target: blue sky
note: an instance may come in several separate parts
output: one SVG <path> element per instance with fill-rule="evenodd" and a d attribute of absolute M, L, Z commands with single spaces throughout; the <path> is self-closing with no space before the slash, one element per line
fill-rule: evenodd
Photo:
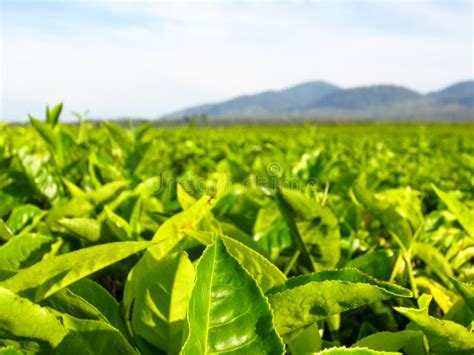
<path fill-rule="evenodd" d="M 394 82 L 426 93 L 458 81 L 473 78 L 473 1 L 323 1 L 186 1 L 57 1 L 1 0 L 1 120 L 25 120 L 28 112 L 42 117 L 45 104 L 65 101 L 65 118 L 71 118 L 70 112 L 89 110 L 90 117 L 155 117 L 190 105 L 221 100 L 240 94 L 280 88 L 308 80 L 326 80 L 345 87 Z"/>

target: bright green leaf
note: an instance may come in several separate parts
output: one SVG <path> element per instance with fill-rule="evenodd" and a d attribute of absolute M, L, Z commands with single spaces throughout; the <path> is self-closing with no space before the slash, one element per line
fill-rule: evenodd
<path fill-rule="evenodd" d="M 53 348 L 57 346 L 67 334 L 67 331 L 56 317 L 45 308 L 35 304 L 26 299 L 20 297 L 7 289 L 0 287 L 0 310 L 1 328 L 0 333 L 2 338 L 4 337 L 12 339 L 30 340 L 48 343 Z"/>
<path fill-rule="evenodd" d="M 452 212 L 469 235 L 474 238 L 474 217 L 472 212 L 466 206 L 451 195 L 441 190 L 434 185 L 432 185 L 433 189 L 439 197 L 446 205 L 449 209 Z"/>
<path fill-rule="evenodd" d="M 229 254 L 236 258 L 243 267 L 252 277 L 263 291 L 267 290 L 286 281 L 285 275 L 274 265 L 261 255 L 255 251 L 236 240 L 230 237 L 222 236 L 221 238 Z"/>
<path fill-rule="evenodd" d="M 309 325 L 330 315 L 339 313 L 365 305 L 395 297 L 412 297 L 411 291 L 397 285 L 377 280 L 354 269 L 344 269 L 342 270 L 324 271 L 293 278 L 267 292 L 268 297 L 274 313 L 275 323 L 280 334 L 285 334 Z"/>
<path fill-rule="evenodd" d="M 472 354 L 474 350 L 474 334 L 470 333 L 467 329 L 459 324 L 446 320 L 441 320 L 425 314 L 425 309 L 417 309 L 398 307 L 394 307 L 394 309 L 415 323 L 423 332 L 429 341 L 431 350 L 433 353 L 464 354 Z"/>
<path fill-rule="evenodd" d="M 63 218 L 58 221 L 59 224 L 65 228 L 75 236 L 82 240 L 92 243 L 96 242 L 100 239 L 101 235 L 101 224 L 94 219 L 86 218 Z"/>
<path fill-rule="evenodd" d="M 392 269 L 395 263 L 396 257 L 395 253 L 389 249 L 383 250 L 378 250 L 362 254 L 362 255 L 348 262 L 345 266 L 347 268 L 355 268 L 363 272 L 380 280 L 387 281 L 389 280 L 392 272 Z"/>
<path fill-rule="evenodd" d="M 48 105 L 46 111 L 46 120 L 49 125 L 53 127 L 58 123 L 59 117 L 63 107 L 63 103 L 59 103 L 51 109 L 50 110 Z"/>
<path fill-rule="evenodd" d="M 407 250 L 410 248 L 412 237 L 412 232 L 408 221 L 397 212 L 396 206 L 385 201 L 379 199 L 366 189 L 361 186 L 359 182 L 353 186 L 352 191 L 353 195 L 360 204 L 382 222 L 388 232 L 395 236 L 403 248 Z"/>
<path fill-rule="evenodd" d="M 26 226 L 34 217 L 42 212 L 42 210 L 36 206 L 30 204 L 26 204 L 21 206 L 14 209 L 10 215 L 7 221 L 7 225 L 13 234 L 18 234 L 22 228 Z"/>
<path fill-rule="evenodd" d="M 399 351 L 409 343 L 417 339 L 424 334 L 421 331 L 405 330 L 404 331 L 394 332 L 379 332 L 364 338 L 355 343 L 352 347 L 356 347 L 369 348 L 374 350 L 383 351 Z"/>
<path fill-rule="evenodd" d="M 222 242 L 218 238 L 215 243 L 208 247 L 202 256 L 197 267 L 197 278 L 191 295 L 187 319 L 188 323 L 188 335 L 182 349 L 182 355 L 191 354 L 252 353 L 282 354 L 284 351 L 283 344 L 273 326 L 272 315 L 269 304 L 254 280 L 246 272 L 227 252 Z"/>
<path fill-rule="evenodd" d="M 4 240 L 2 241 L 7 241 L 13 238 L 13 234 L 3 220 L 3 219 L 0 218 L 0 239 Z"/>
<path fill-rule="evenodd" d="M 53 242 L 54 242 L 53 238 L 35 234 L 24 234 L 22 235 L 16 236 L 0 247 L 0 269 L 17 270 L 31 265 L 41 260 L 46 252 L 50 249 Z"/>
<path fill-rule="evenodd" d="M 153 245 L 157 243 L 149 242 L 115 242 L 91 247 L 52 257 L 43 260 L 28 268 L 22 270 L 12 277 L 0 282 L 0 286 L 11 290 L 37 302 L 49 296 L 75 282 L 99 270 Z"/>
<path fill-rule="evenodd" d="M 125 286 L 124 303 L 128 318 L 131 314 L 131 326 L 134 334 L 141 337 L 158 348 L 169 354 L 178 354 L 182 344 L 182 334 L 189 298 L 194 280 L 194 268 L 188 258 L 186 253 L 182 252 L 162 258 L 156 258 L 151 247 L 130 272 Z"/>
<path fill-rule="evenodd" d="M 193 230 L 199 222 L 211 209 L 215 201 L 215 198 L 204 195 L 194 205 L 166 220 L 159 228 L 153 237 L 153 241 L 160 242 L 160 244 L 153 247 L 155 255 L 163 257 L 179 243 L 185 236 L 187 232 Z"/>
<path fill-rule="evenodd" d="M 25 171 L 25 172 L 38 192 L 46 198 L 52 204 L 58 201 L 64 194 L 64 190 L 60 179 L 48 168 L 47 164 L 37 157 L 35 156 L 26 154 L 24 150 L 22 150 L 17 154 Z"/>
<path fill-rule="evenodd" d="M 78 353 L 90 355 L 108 355 L 112 353 L 116 354 L 133 355 L 137 355 L 137 353 L 124 336 L 115 328 L 104 322 L 93 320 L 79 319 L 63 314 L 62 317 L 64 326 L 70 333 L 70 337 L 68 340 L 72 338 L 73 342 L 65 342 L 59 346 L 57 352 L 61 354 L 74 354 Z"/>

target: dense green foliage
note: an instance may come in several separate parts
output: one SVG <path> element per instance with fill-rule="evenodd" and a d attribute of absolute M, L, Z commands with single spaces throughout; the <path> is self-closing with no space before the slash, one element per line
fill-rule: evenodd
<path fill-rule="evenodd" d="M 46 121 L 31 118 L 28 126 L 0 125 L 0 353 L 117 354 L 203 354 L 220 353 L 275 354 L 287 352 L 293 354 L 473 354 L 474 268 L 474 133 L 473 126 L 361 126 L 238 127 L 221 129 L 131 127 L 127 130 L 111 122 L 98 127 L 84 122 L 77 126 L 59 124 L 61 105 L 47 110 Z"/>

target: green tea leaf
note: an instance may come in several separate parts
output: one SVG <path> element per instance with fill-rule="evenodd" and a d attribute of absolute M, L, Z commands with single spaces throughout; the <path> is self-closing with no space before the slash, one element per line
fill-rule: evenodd
<path fill-rule="evenodd" d="M 48 169 L 47 165 L 35 156 L 26 154 L 24 150 L 21 150 L 18 154 L 21 163 L 28 177 L 38 192 L 42 195 L 52 204 L 56 203 L 64 194 L 64 190 L 60 179 Z"/>
<path fill-rule="evenodd" d="M 434 185 L 431 186 L 441 200 L 445 203 L 448 208 L 455 216 L 459 222 L 470 236 L 474 238 L 474 217 L 472 212 L 465 205 L 449 194 L 446 193 L 438 188 Z"/>
<path fill-rule="evenodd" d="M 353 186 L 352 191 L 353 195 L 356 199 L 364 208 L 368 210 L 377 218 L 381 221 L 387 230 L 389 232 L 397 238 L 402 247 L 408 250 L 410 247 L 412 239 L 412 232 L 408 221 L 397 212 L 396 206 L 385 201 L 383 201 L 377 198 L 370 192 L 358 183 Z"/>
<path fill-rule="evenodd" d="M 113 296 L 103 287 L 97 283 L 86 278 L 84 278 L 72 284 L 67 288 L 76 294 L 81 297 L 101 312 L 101 313 L 110 324 L 126 335 L 125 327 L 120 313 L 119 304 Z"/>
<path fill-rule="evenodd" d="M 278 268 L 262 255 L 257 252 L 248 246 L 233 238 L 223 235 L 219 236 L 227 248 L 228 253 L 238 260 L 241 265 L 252 277 L 263 291 L 280 284 L 286 280 L 286 277 Z M 205 246 L 212 244 L 216 234 L 210 232 L 194 231 L 187 234 Z"/>
<path fill-rule="evenodd" d="M 18 234 L 34 217 L 42 212 L 42 210 L 36 206 L 30 204 L 26 204 L 21 206 L 14 209 L 10 215 L 7 221 L 7 225 L 13 234 Z"/>
<path fill-rule="evenodd" d="M 451 265 L 453 269 L 457 269 L 461 268 L 464 264 L 469 262 L 474 259 L 474 246 L 472 246 L 460 251 L 456 254 L 450 262 Z"/>
<path fill-rule="evenodd" d="M 395 263 L 396 257 L 395 253 L 389 249 L 379 250 L 367 253 L 364 254 L 348 262 L 345 266 L 345 268 L 355 268 L 363 272 L 380 280 L 387 281 L 389 280 L 391 275 L 392 269 Z"/>
<path fill-rule="evenodd" d="M 107 225 L 112 232 L 117 238 L 119 240 L 123 241 L 130 240 L 130 226 L 127 221 L 120 216 L 115 213 L 110 209 L 106 205 L 104 209 L 106 220 Z"/>
<path fill-rule="evenodd" d="M 286 219 L 291 218 L 295 225 L 299 234 L 306 248 L 311 255 L 314 264 L 318 270 L 330 269 L 335 267 L 339 261 L 341 247 L 339 225 L 337 219 L 329 208 L 320 205 L 317 200 L 299 191 L 281 188 L 280 197 L 276 196 L 280 205 L 285 204 L 283 215 L 290 214 L 285 218 L 290 229 L 294 228 Z"/>
<path fill-rule="evenodd" d="M 293 238 L 287 225 L 284 221 L 276 221 L 266 228 L 255 233 L 254 238 L 259 246 L 267 252 L 271 256 L 271 260 L 277 260 L 281 252 L 293 245 Z"/>
<path fill-rule="evenodd" d="M 467 328 L 471 327 L 471 323 L 472 323 L 474 318 L 474 314 L 463 299 L 459 299 L 449 310 L 442 319 L 455 322 L 464 326 Z"/>
<path fill-rule="evenodd" d="M 52 155 L 57 159 L 59 159 L 58 164 L 62 165 L 62 152 L 60 138 L 57 132 L 53 130 L 53 128 L 47 124 L 38 120 L 31 116 L 29 116 L 31 125 L 41 137 L 48 147 Z"/>
<path fill-rule="evenodd" d="M 127 317 L 131 317 L 131 326 L 134 334 L 141 337 L 158 348 L 169 354 L 177 354 L 181 348 L 183 334 L 182 334 L 189 298 L 194 280 L 194 268 L 186 254 L 182 252 L 162 258 L 156 258 L 151 247 L 130 272 L 125 286 L 124 303 Z"/>
<path fill-rule="evenodd" d="M 267 253 L 266 249 L 262 248 L 259 243 L 258 243 L 251 237 L 234 225 L 229 223 L 223 222 L 217 222 L 218 226 L 216 229 L 220 228 L 223 235 L 227 236 L 243 244 L 249 248 L 264 256 L 265 258 L 270 259 L 269 253 Z M 206 217 L 210 220 L 213 218 L 210 214 Z M 212 227 L 208 228 L 212 230 Z"/>
<path fill-rule="evenodd" d="M 63 218 L 58 221 L 59 224 L 64 227 L 70 232 L 77 237 L 82 240 L 92 243 L 99 241 L 101 234 L 101 223 L 93 219 L 87 218 Z"/>
<path fill-rule="evenodd" d="M 168 219 L 162 224 L 153 237 L 153 241 L 160 242 L 160 244 L 153 247 L 156 256 L 161 255 L 162 258 L 164 256 L 170 251 L 183 239 L 187 232 L 193 230 L 199 222 L 211 209 L 215 201 L 215 198 L 204 195 L 192 206 Z"/>
<path fill-rule="evenodd" d="M 321 349 L 322 341 L 317 324 L 318 323 L 314 323 L 314 324 L 291 333 L 285 337 L 285 342 L 289 347 L 293 355 L 294 354 L 307 354 L 317 352 Z"/>
<path fill-rule="evenodd" d="M 12 277 L 0 282 L 0 286 L 9 289 L 26 297 L 36 302 L 46 298 L 58 291 L 79 280 L 97 271 L 131 255 L 156 244 L 152 242 L 116 242 L 91 247 L 52 257 L 43 260 L 28 268 L 22 270 Z"/>
<path fill-rule="evenodd" d="M 255 282 L 227 252 L 222 242 L 218 238 L 215 243 L 207 248 L 201 258 L 197 267 L 197 276 L 190 300 L 187 319 L 188 323 L 188 334 L 182 350 L 182 354 L 202 354 L 238 352 L 283 354 L 284 350 L 283 344 L 273 326 L 271 310 L 262 292 Z"/>
<path fill-rule="evenodd" d="M 313 257 L 316 264 L 318 266 L 318 270 L 331 269 L 335 267 L 339 261 L 340 257 L 340 248 L 341 250 L 339 225 L 337 219 L 331 211 L 325 207 L 320 207 L 318 210 L 311 214 L 311 219 L 302 221 L 297 223 L 297 227 L 304 241 Z"/>
<path fill-rule="evenodd" d="M 4 240 L 2 241 L 7 241 L 13 238 L 13 234 L 3 220 L 3 219 L 0 218 L 0 239 Z"/>
<path fill-rule="evenodd" d="M 86 194 L 81 188 L 65 178 L 62 179 L 62 180 L 67 189 L 70 194 L 72 198 L 78 198 L 83 199 L 81 198 L 86 198 Z"/>
<path fill-rule="evenodd" d="M 139 196 L 136 202 L 131 215 L 129 225 L 130 235 L 132 239 L 136 240 L 140 237 L 141 229 L 140 222 L 143 209 L 142 197 L 140 196 Z"/>
<path fill-rule="evenodd" d="M 15 270 L 30 266 L 35 263 L 41 260 L 46 252 L 49 251 L 54 240 L 53 238 L 35 234 L 24 234 L 22 235 L 16 236 L 0 247 L 0 269 Z"/>
<path fill-rule="evenodd" d="M 381 198 L 388 202 L 388 203 L 395 204 L 398 212 L 401 216 L 409 221 L 413 229 L 416 230 L 424 221 L 422 210 L 422 194 L 418 191 L 414 190 L 409 187 L 400 187 L 398 188 L 389 189 L 377 194 L 377 197 Z"/>
<path fill-rule="evenodd" d="M 408 290 L 397 285 L 377 280 L 354 269 L 345 269 L 341 270 L 324 271 L 289 279 L 284 283 L 266 292 L 273 310 L 276 326 L 280 334 L 286 334 L 311 324 L 330 315 L 339 313 L 365 305 L 395 297 L 411 297 L 412 293 Z"/>
<path fill-rule="evenodd" d="M 41 302 L 42 305 L 52 308 L 56 311 L 70 315 L 77 318 L 85 319 L 96 320 L 108 323 L 119 330 L 124 334 L 127 334 L 120 314 L 118 302 L 102 287 L 98 284 L 88 279 L 82 279 L 77 282 L 57 292 Z"/>
<path fill-rule="evenodd" d="M 182 209 L 185 210 L 193 205 L 196 201 L 191 195 L 187 193 L 180 183 L 178 183 L 177 186 L 177 198 L 179 202 Z"/>
<path fill-rule="evenodd" d="M 63 103 L 59 103 L 50 110 L 48 105 L 46 111 L 46 121 L 50 126 L 54 127 L 58 123 L 59 117 L 63 107 Z"/>
<path fill-rule="evenodd" d="M 445 285 L 450 286 L 450 283 L 448 277 L 453 275 L 453 272 L 451 266 L 440 251 L 435 247 L 429 244 L 425 243 L 413 243 L 413 250 L 416 256 L 423 260 L 437 275 L 445 284 Z"/>
<path fill-rule="evenodd" d="M 228 253 L 238 260 L 241 265 L 252 277 L 257 283 L 260 288 L 265 291 L 286 281 L 285 275 L 274 265 L 261 255 L 255 251 L 236 240 L 232 238 L 224 236 L 221 236 L 222 242 L 224 243 Z"/>
<path fill-rule="evenodd" d="M 68 332 L 57 318 L 45 308 L 39 306 L 15 294 L 9 290 L 0 287 L 0 302 L 1 336 L 12 339 L 29 340 L 44 342 L 54 348 L 61 342 Z"/>
<path fill-rule="evenodd" d="M 69 217 L 85 218 L 94 212 L 94 206 L 85 198 L 73 198 L 69 200 L 62 201 L 49 210 L 47 216 L 45 220 L 48 223 L 55 222 L 62 218 Z"/>
<path fill-rule="evenodd" d="M 394 307 L 394 309 L 415 323 L 423 332 L 429 341 L 431 350 L 433 353 L 466 354 L 471 354 L 474 350 L 474 334 L 470 333 L 466 328 L 456 323 L 446 320 L 441 320 L 425 314 L 425 309 L 417 309 L 398 307 Z"/>
<path fill-rule="evenodd" d="M 15 349 L 14 348 L 9 346 L 10 347 L 4 347 L 0 348 L 0 354 L 7 355 L 23 355 L 27 354 L 23 351 Z"/>
<path fill-rule="evenodd" d="M 64 353 L 76 353 L 96 355 L 107 355 L 112 352 L 118 354 L 130 354 L 137 355 L 137 353 L 122 334 L 117 329 L 106 323 L 101 321 L 80 319 L 63 314 L 62 317 L 63 323 L 70 333 L 70 337 L 76 338 L 74 342 L 61 344 L 58 348 L 57 352 L 61 354 Z"/>
<path fill-rule="evenodd" d="M 295 191 L 285 189 L 281 189 L 276 192 L 274 196 L 279 209 L 295 244 L 305 259 L 311 270 L 316 271 L 317 267 L 316 263 L 308 247 L 305 243 L 296 224 L 295 216 L 299 213 L 303 213 L 300 208 L 305 201 L 305 197 L 302 193 L 298 193 Z"/>
<path fill-rule="evenodd" d="M 425 277 L 416 277 L 415 280 L 418 287 L 424 291 L 432 295 L 434 300 L 439 306 L 444 313 L 448 312 L 458 298 L 458 296 L 451 291 L 443 287 L 443 286 L 432 279 Z"/>
<path fill-rule="evenodd" d="M 45 300 L 41 301 L 40 305 L 53 309 L 58 312 L 64 313 L 78 318 L 85 319 L 98 320 L 107 322 L 107 320 L 103 314 L 93 305 L 80 296 L 76 294 L 68 288 L 64 288 L 50 296 Z"/>
<path fill-rule="evenodd" d="M 453 284 L 458 292 L 464 300 L 467 306 L 468 306 L 472 313 L 474 313 L 474 287 L 471 285 L 466 284 L 459 281 L 453 277 L 450 277 L 450 280 Z"/>
<path fill-rule="evenodd" d="M 110 122 L 104 122 L 104 125 L 109 132 L 109 134 L 112 139 L 117 145 L 121 149 L 126 153 L 130 153 L 132 146 L 132 142 L 131 138 L 126 130 L 118 125 L 114 123 Z"/>
<path fill-rule="evenodd" d="M 125 190 L 129 185 L 129 180 L 117 180 L 119 181 L 114 181 L 104 185 L 98 187 L 94 190 L 90 191 L 86 193 L 87 198 L 91 200 L 95 205 L 99 205 L 104 203 L 108 201 L 117 196 L 119 192 Z"/>
<path fill-rule="evenodd" d="M 383 351 L 396 351 L 400 350 L 404 347 L 409 343 L 417 339 L 424 334 L 421 331 L 405 330 L 404 331 L 394 332 L 379 332 L 364 338 L 360 340 L 351 347 L 369 348 L 374 350 Z"/>

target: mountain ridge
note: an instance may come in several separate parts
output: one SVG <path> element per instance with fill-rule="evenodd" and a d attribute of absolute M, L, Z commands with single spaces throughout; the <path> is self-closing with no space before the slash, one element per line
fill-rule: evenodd
<path fill-rule="evenodd" d="M 268 90 L 253 94 L 242 95 L 219 102 L 190 107 L 164 116 L 165 119 L 179 119 L 195 116 L 203 116 L 215 119 L 274 118 L 310 118 L 343 119 L 347 120 L 364 117 L 368 119 L 375 119 L 379 115 L 397 120 L 415 119 L 441 121 L 474 121 L 474 80 L 467 80 L 450 85 L 437 91 L 424 94 L 402 86 L 390 84 L 381 84 L 355 87 L 351 88 L 343 88 L 326 81 L 309 81 L 279 90 Z"/>

